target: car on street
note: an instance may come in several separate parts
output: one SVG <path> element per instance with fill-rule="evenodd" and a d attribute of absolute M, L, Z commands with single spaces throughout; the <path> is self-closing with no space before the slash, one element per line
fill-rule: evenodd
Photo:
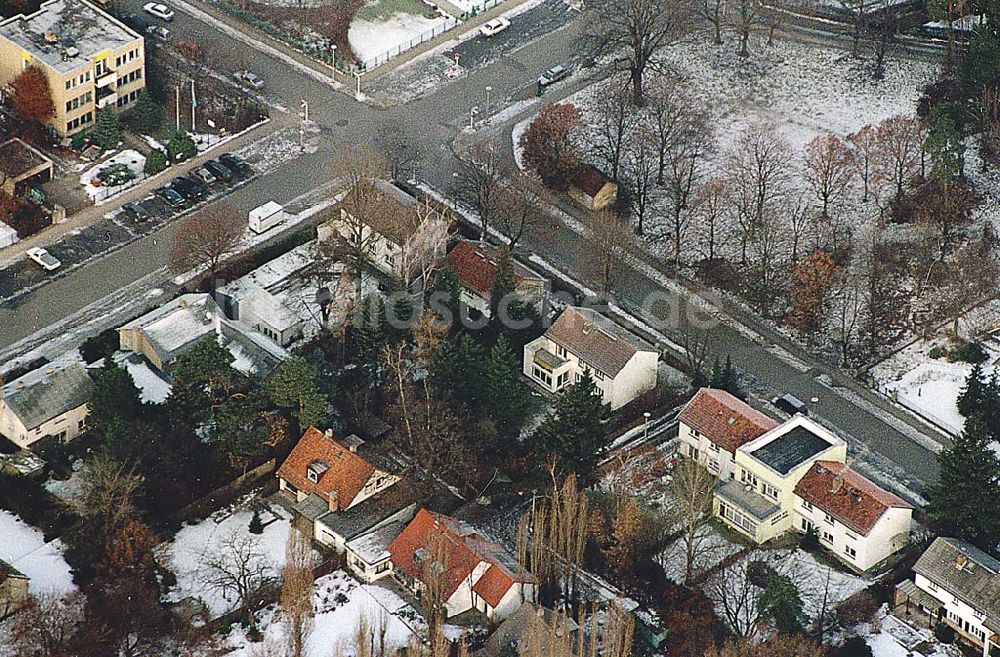
<path fill-rule="evenodd" d="M 219 181 L 218 179 L 205 165 L 191 172 L 192 177 L 205 186 L 209 186 Z"/>
<path fill-rule="evenodd" d="M 53 271 L 57 269 L 61 266 L 61 262 L 49 253 L 46 249 L 38 247 L 27 249 L 26 256 L 47 271 Z"/>
<path fill-rule="evenodd" d="M 127 203 L 122 206 L 123 212 L 129 217 L 138 222 L 143 222 L 152 218 L 152 214 L 143 205 L 136 203 Z"/>
<path fill-rule="evenodd" d="M 779 409 L 791 415 L 799 414 L 808 415 L 808 406 L 802 401 L 790 394 L 785 394 L 772 399 L 772 404 Z"/>
<path fill-rule="evenodd" d="M 248 70 L 245 69 L 234 72 L 234 77 L 238 82 L 254 90 L 260 90 L 264 87 L 264 83 L 262 79 L 254 73 Z"/>
<path fill-rule="evenodd" d="M 210 160 L 204 163 L 204 168 L 213 174 L 217 179 L 221 179 L 227 181 L 231 181 L 234 176 L 233 172 L 223 164 L 215 160 Z"/>
<path fill-rule="evenodd" d="M 171 187 L 166 186 L 158 189 L 154 192 L 155 195 L 166 203 L 171 207 L 176 209 L 185 207 L 186 203 L 185 198 Z"/>
<path fill-rule="evenodd" d="M 164 4 L 155 2 L 150 2 L 143 5 L 143 10 L 148 14 L 166 21 L 172 21 L 174 17 L 174 11 Z"/>
<path fill-rule="evenodd" d="M 170 39 L 171 34 L 170 30 L 160 25 L 149 25 L 146 29 L 146 34 L 165 41 Z"/>
<path fill-rule="evenodd" d="M 557 65 L 544 71 L 538 79 L 539 92 L 557 82 L 567 78 L 570 74 L 570 71 L 561 65 Z"/>
<path fill-rule="evenodd" d="M 216 159 L 235 174 L 241 171 L 243 167 L 247 166 L 244 160 L 240 156 L 229 153 L 223 153 Z"/>
<path fill-rule="evenodd" d="M 491 37 L 505 30 L 511 26 L 511 21 L 505 18 L 497 18 L 487 22 L 480 27 L 480 33 L 485 37 Z"/>
<path fill-rule="evenodd" d="M 190 201 L 195 201 L 202 200 L 205 196 L 205 188 L 200 184 L 188 178 L 178 176 L 171 180 L 170 187 L 181 195 L 186 199 Z"/>

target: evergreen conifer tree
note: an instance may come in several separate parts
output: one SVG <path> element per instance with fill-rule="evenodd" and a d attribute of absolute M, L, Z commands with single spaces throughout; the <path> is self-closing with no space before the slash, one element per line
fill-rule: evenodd
<path fill-rule="evenodd" d="M 538 429 L 535 436 L 540 447 L 558 455 L 564 465 L 582 478 L 589 477 L 609 443 L 603 422 L 605 417 L 601 394 L 590 374 L 587 370 L 578 382 L 565 388 L 556 400 L 554 413 Z"/>

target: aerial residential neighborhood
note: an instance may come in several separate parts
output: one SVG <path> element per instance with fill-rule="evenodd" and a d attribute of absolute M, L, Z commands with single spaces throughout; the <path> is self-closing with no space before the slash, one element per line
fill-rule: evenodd
<path fill-rule="evenodd" d="M 1000 657 L 1000 32 L 1000 5 L 982 0 L 0 0 L 0 657 Z"/>

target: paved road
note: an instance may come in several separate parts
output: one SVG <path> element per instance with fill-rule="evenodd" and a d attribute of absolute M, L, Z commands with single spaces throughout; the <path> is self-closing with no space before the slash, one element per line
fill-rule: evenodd
<path fill-rule="evenodd" d="M 321 128 L 319 150 L 291 161 L 234 193 L 231 201 L 243 211 L 270 197 L 283 203 L 329 179 L 329 166 L 344 146 L 375 136 L 380 126 L 397 123 L 406 127 L 426 152 L 417 176 L 448 193 L 457 163 L 450 146 L 458 128 L 467 123 L 470 106 L 484 104 L 484 87 L 492 86 L 494 102 L 519 96 L 544 68 L 571 60 L 577 53 L 580 21 L 569 22 L 565 28 L 546 32 L 528 48 L 510 51 L 494 61 L 488 49 L 504 49 L 502 41 L 495 44 L 464 43 L 470 61 L 492 62 L 471 70 L 468 75 L 410 104 L 385 110 L 366 106 L 276 59 L 259 53 L 213 27 L 180 13 L 171 27 L 177 37 L 212 44 L 212 55 L 224 70 L 242 66 L 253 69 L 265 80 L 267 100 L 282 107 L 296 107 L 301 97 L 310 100 L 310 116 Z M 871 448 L 872 453 L 866 462 L 918 488 L 937 475 L 932 453 L 909 438 L 910 429 L 902 431 L 865 408 L 837 395 L 816 380 L 817 372 L 725 323 L 697 334 L 698 339 L 708 344 L 713 354 L 731 355 L 736 366 L 755 375 L 762 391 L 791 392 L 801 398 L 819 397 L 816 413 L 858 440 L 855 449 Z M 78 270 L 75 274 L 35 290 L 11 305 L 0 306 L 0 349 L 60 319 L 147 274 L 154 275 L 166 264 L 171 238 L 182 220 Z M 585 257 L 580 238 L 560 220 L 552 217 L 543 232 L 525 246 L 551 259 L 556 266 L 586 280 L 586 273 L 575 270 Z M 634 271 L 622 286 L 623 305 L 637 305 L 652 291 L 664 292 L 661 282 L 641 271 Z M 544 11 L 557 15 L 561 0 L 547 0 Z M 673 329 L 675 336 L 694 329 L 683 324 Z M 126 0 L 130 7 L 138 8 L 141 0 Z"/>

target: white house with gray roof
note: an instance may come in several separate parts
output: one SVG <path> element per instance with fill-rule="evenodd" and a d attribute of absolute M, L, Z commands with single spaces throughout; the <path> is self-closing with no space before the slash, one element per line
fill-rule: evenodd
<path fill-rule="evenodd" d="M 590 372 L 602 394 L 603 401 L 614 411 L 656 386 L 659 352 L 652 346 L 594 310 L 582 307 L 567 307 L 544 334 L 523 347 L 523 372 L 526 377 L 549 392 L 555 393 L 581 379 L 585 370 Z"/>
<path fill-rule="evenodd" d="M 52 438 L 62 442 L 67 442 L 75 438 L 85 430 L 89 399 L 93 388 L 93 383 L 81 359 L 76 356 L 61 359 L 21 376 L 0 388 L 0 435 L 24 449 L 45 438 Z"/>
<path fill-rule="evenodd" d="M 914 579 L 903 582 L 896 587 L 895 603 L 899 607 L 905 607 L 908 612 L 921 611 L 927 614 L 931 623 L 943 622 L 952 627 L 963 640 L 981 649 L 983 657 L 1000 654 L 1000 561 L 966 542 L 954 538 L 938 537 L 914 564 Z"/>

